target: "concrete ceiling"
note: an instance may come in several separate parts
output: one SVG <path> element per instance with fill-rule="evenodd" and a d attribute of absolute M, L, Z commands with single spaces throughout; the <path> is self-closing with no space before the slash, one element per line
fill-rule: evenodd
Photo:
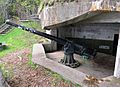
<path fill-rule="evenodd" d="M 53 25 L 47 26 L 46 29 L 55 29 L 55 28 L 64 26 L 77 23 L 79 22 L 82 23 L 120 23 L 120 12 L 112 11 L 102 11 L 98 10 L 100 11 L 91 11 L 87 12 L 84 14 L 77 17 L 73 18 L 69 20 L 64 21 L 64 22 Z"/>

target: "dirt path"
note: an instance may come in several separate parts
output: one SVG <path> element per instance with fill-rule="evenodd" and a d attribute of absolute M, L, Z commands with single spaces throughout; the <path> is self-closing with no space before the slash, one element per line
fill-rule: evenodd
<path fill-rule="evenodd" d="M 79 87 L 77 84 L 77 86 L 71 83 L 72 82 L 67 82 L 64 80 L 58 75 L 57 74 L 50 71 L 40 66 L 39 66 L 35 68 L 30 67 L 29 63 L 28 65 L 28 60 L 29 58 L 28 57 L 31 53 L 32 52 L 28 49 L 23 49 L 25 50 L 17 51 L 15 52 L 5 56 L 6 57 L 1 58 L 0 61 L 4 62 L 6 64 L 6 68 L 8 69 L 12 69 L 13 73 L 13 76 L 11 78 L 7 79 L 9 84 L 10 84 L 11 87 Z"/>

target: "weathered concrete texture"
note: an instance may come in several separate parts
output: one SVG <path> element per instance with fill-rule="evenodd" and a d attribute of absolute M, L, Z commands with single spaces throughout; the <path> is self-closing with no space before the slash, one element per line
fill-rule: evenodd
<path fill-rule="evenodd" d="M 113 75 L 114 63 L 115 63 L 114 59 L 115 61 L 115 57 L 108 55 L 107 55 L 103 53 L 97 53 L 97 55 L 94 60 L 90 59 L 92 60 L 87 60 L 82 58 L 82 56 L 75 54 L 74 55 L 75 60 L 79 61 L 81 63 L 80 67 L 74 68 L 76 70 L 80 72 L 82 72 L 89 75 L 93 76 L 97 78 L 102 78 L 107 77 Z M 48 58 L 56 62 L 59 62 L 63 57 L 64 59 L 64 52 L 62 51 L 58 51 L 54 52 L 46 53 L 47 58 Z"/>
<path fill-rule="evenodd" d="M 39 17 L 41 20 L 43 29 L 45 27 L 51 28 L 55 27 L 62 26 L 78 22 L 94 16 L 102 13 L 110 12 L 115 11 L 115 12 L 119 12 L 120 10 L 117 9 L 120 8 L 120 5 L 117 4 L 120 4 L 120 2 L 114 1 L 114 2 L 111 0 L 101 0 L 97 1 L 91 0 L 93 1 L 86 1 L 82 0 L 78 2 L 72 2 L 68 3 L 60 4 L 53 6 L 44 8 L 43 12 L 42 12 Z"/>
<path fill-rule="evenodd" d="M 73 26 L 69 26 L 71 25 L 67 26 L 59 27 L 58 33 L 59 37 L 63 37 L 63 38 L 67 37 L 76 38 L 93 39 L 102 40 L 106 40 L 113 41 L 114 39 L 114 34 L 118 34 L 119 33 L 119 29 L 120 25 L 116 24 L 109 24 L 111 23 L 107 24 L 101 24 L 103 23 L 99 24 L 95 24 L 97 23 L 91 24 L 87 24 L 89 23 L 85 24 L 77 23 L 78 24 L 73 24 Z"/>
<path fill-rule="evenodd" d="M 46 56 L 44 48 L 42 44 L 34 44 L 32 54 L 32 58 L 33 56 L 32 61 L 40 61 L 38 60 L 42 59 L 46 58 Z M 36 59 L 37 58 L 39 59 Z"/>
<path fill-rule="evenodd" d="M 42 21 L 42 27 L 51 27 L 63 25 L 69 24 L 75 22 L 73 21 L 77 22 L 84 19 L 89 18 L 91 16 L 98 14 L 99 12 L 97 14 L 97 12 L 93 14 L 92 14 L 89 12 L 91 5 L 89 2 L 85 2 L 83 3 L 84 2 L 80 3 L 82 2 L 75 3 L 77 2 L 72 2 L 70 3 L 66 3 L 62 5 L 59 5 L 50 7 L 46 7 L 40 15 L 41 23 Z M 73 20 L 70 20 L 74 18 L 77 18 Z M 79 16 L 81 17 L 78 17 Z"/>
<path fill-rule="evenodd" d="M 120 79 L 118 79 L 113 76 L 111 76 L 104 78 L 105 81 L 100 84 L 99 87 L 120 87 Z"/>
<path fill-rule="evenodd" d="M 102 13 L 101 11 L 101 14 L 94 16 L 83 21 L 80 23 L 120 23 L 120 12 L 112 11 L 113 12 L 109 11 L 106 11 L 108 12 L 103 11 Z"/>
<path fill-rule="evenodd" d="M 120 78 L 120 29 L 119 32 L 119 37 L 117 49 L 116 61 L 115 65 L 114 76 L 118 78 Z"/>

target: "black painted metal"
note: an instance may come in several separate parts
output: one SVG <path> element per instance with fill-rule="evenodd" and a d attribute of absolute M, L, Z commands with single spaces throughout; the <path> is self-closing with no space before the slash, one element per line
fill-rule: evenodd
<path fill-rule="evenodd" d="M 38 34 L 36 35 L 42 36 L 49 39 L 53 40 L 63 45 L 67 42 L 67 40 L 57 37 L 56 37 L 52 35 L 47 34 L 43 32 L 38 31 L 34 29 L 25 27 L 25 26 L 20 25 L 10 22 L 6 22 L 6 24 L 8 24 L 12 26 L 20 28 L 20 29 L 28 31 L 34 34 Z"/>
<path fill-rule="evenodd" d="M 79 67 L 80 65 L 80 63 L 74 59 L 74 56 L 73 56 L 75 48 L 74 50 L 74 44 L 72 43 L 67 42 L 64 46 L 64 57 L 65 58 L 61 59 L 60 63 L 65 64 L 63 65 L 69 66 L 73 68 Z"/>

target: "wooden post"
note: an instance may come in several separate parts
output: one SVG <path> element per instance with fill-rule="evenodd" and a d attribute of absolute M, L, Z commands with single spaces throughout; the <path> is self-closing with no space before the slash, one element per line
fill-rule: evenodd
<path fill-rule="evenodd" d="M 120 78 L 120 28 L 119 31 L 119 36 L 117 49 L 116 60 L 115 65 L 114 76 L 118 78 Z"/>

